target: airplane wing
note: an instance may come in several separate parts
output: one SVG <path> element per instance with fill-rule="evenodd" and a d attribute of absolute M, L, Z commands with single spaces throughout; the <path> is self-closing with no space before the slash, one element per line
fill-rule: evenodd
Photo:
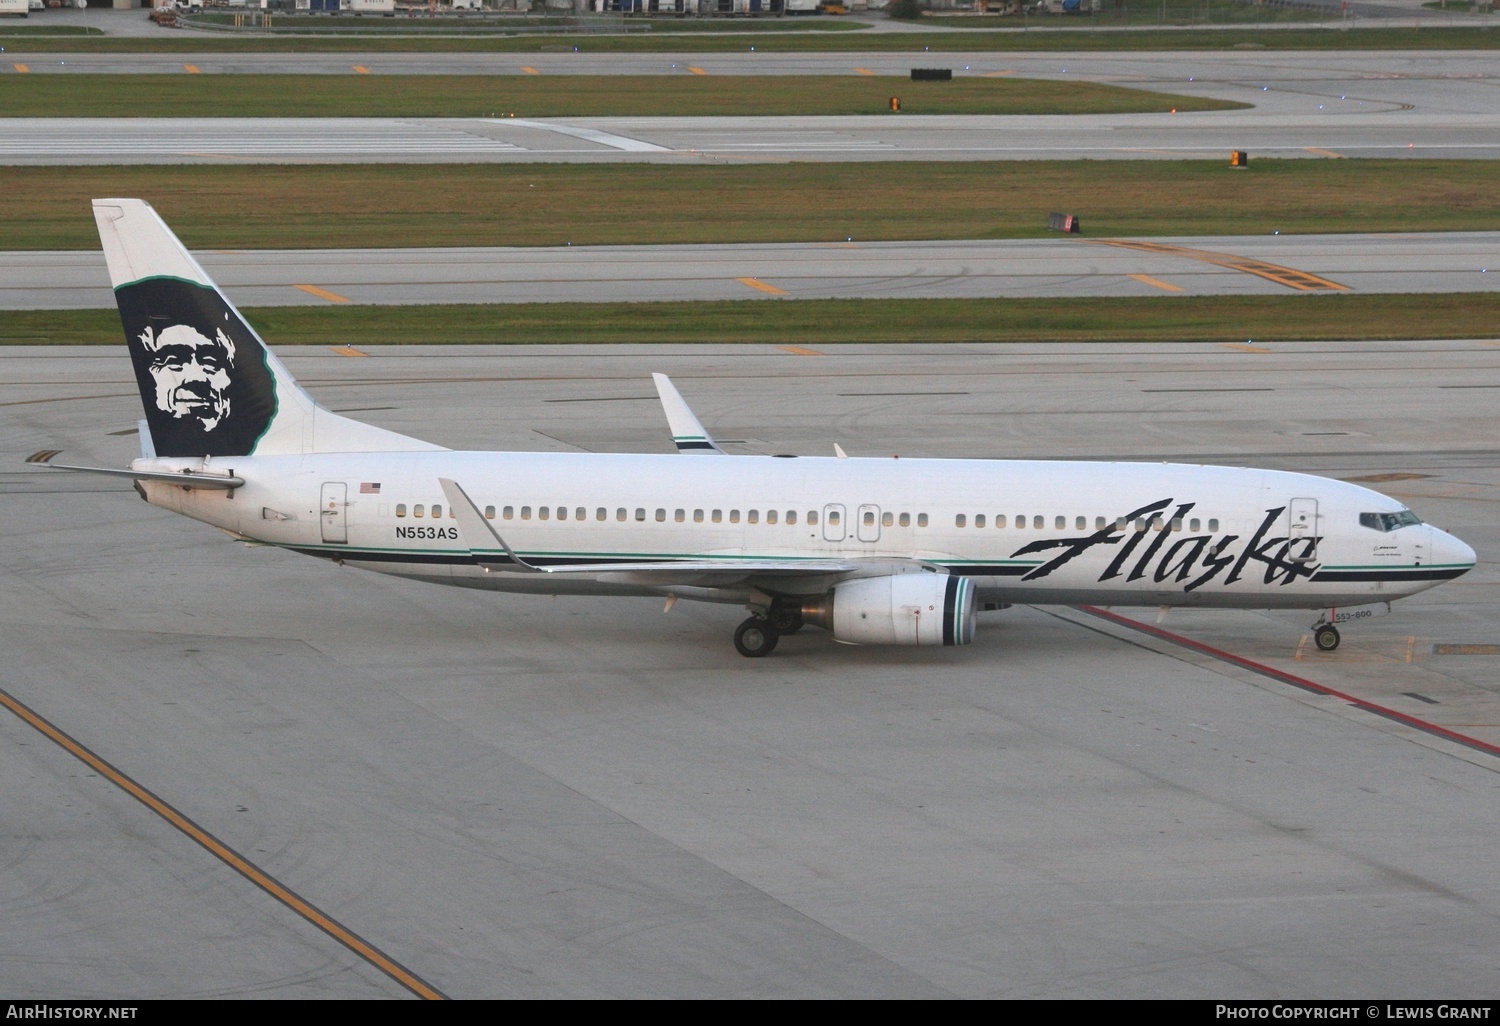
<path fill-rule="evenodd" d="M 731 557 L 720 559 L 689 558 L 621 563 L 575 563 L 543 566 L 528 562 L 511 549 L 464 490 L 452 479 L 440 478 L 439 482 L 472 553 L 481 566 L 494 572 L 572 575 L 610 575 L 618 580 L 659 585 L 727 586 L 753 576 L 788 578 L 849 574 L 866 568 L 862 563 L 838 559 L 746 559 Z M 493 541 L 493 546 L 478 544 L 483 538 Z"/>
<path fill-rule="evenodd" d="M 707 432 L 686 403 L 667 375 L 653 372 L 653 378 L 678 451 L 687 454 L 724 454 Z"/>
<path fill-rule="evenodd" d="M 695 582 L 708 577 L 737 581 L 756 575 L 787 577 L 818 576 L 849 573 L 861 569 L 860 564 L 848 561 L 815 559 L 778 561 L 731 559 L 668 559 L 630 563 L 565 564 L 541 567 L 523 564 L 531 570 L 552 574 L 601 574 L 662 575 L 662 583 L 668 583 L 667 578 L 684 578 L 671 583 L 690 583 L 685 579 L 690 578 Z M 478 556 L 484 550 L 471 550 Z"/>

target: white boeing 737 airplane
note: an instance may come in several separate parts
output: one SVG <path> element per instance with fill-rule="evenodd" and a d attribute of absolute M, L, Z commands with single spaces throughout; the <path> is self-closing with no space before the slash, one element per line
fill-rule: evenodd
<path fill-rule="evenodd" d="M 131 478 L 146 501 L 249 539 L 356 567 L 457 586 L 543 594 L 649 595 L 744 605 L 753 614 L 736 630 L 735 645 L 745 656 L 765 656 L 783 635 L 812 623 L 853 644 L 960 645 L 972 641 L 976 610 L 1014 603 L 1320 609 L 1314 639 L 1324 651 L 1338 647 L 1337 624 L 1388 610 L 1388 603 L 1457 577 L 1475 566 L 1475 552 L 1461 540 L 1428 525 L 1396 500 L 1352 483 L 1272 470 L 1146 463 L 744 456 L 723 454 L 664 375 L 655 381 L 680 455 L 459 452 L 350 420 L 318 406 L 252 330 L 148 204 L 138 199 L 102 199 L 92 204 L 145 410 L 141 455 L 126 470 L 57 465 L 41 453 L 32 462 Z"/>

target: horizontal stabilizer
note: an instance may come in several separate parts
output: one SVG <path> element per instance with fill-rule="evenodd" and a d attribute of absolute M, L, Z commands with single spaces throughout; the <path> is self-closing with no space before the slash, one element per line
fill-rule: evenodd
<path fill-rule="evenodd" d="M 44 450 L 33 455 L 26 460 L 27 464 L 53 469 L 113 476 L 136 480 L 166 481 L 187 487 L 223 490 L 230 490 L 244 486 L 244 479 L 231 475 L 188 470 L 179 471 L 165 470 L 155 471 L 113 468 L 102 468 L 52 463 L 52 458 L 59 454 L 60 450 Z"/>

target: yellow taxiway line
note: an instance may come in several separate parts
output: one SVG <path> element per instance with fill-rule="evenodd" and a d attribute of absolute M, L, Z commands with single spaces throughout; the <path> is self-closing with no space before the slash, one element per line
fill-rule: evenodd
<path fill-rule="evenodd" d="M 440 1000 L 446 996 L 254 865 L 175 808 L 5 691 L 0 689 L 0 705 L 136 800 L 263 891 L 419 997 Z"/>
<path fill-rule="evenodd" d="M 1254 275 L 1300 291 L 1348 291 L 1349 287 L 1307 272 L 1245 257 L 1147 241 L 1099 239 L 1092 239 L 1088 242 L 1153 253 L 1183 257 Z"/>

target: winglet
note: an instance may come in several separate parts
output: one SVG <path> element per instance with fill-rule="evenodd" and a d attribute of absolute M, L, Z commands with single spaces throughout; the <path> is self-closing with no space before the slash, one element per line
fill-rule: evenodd
<path fill-rule="evenodd" d="M 439 483 L 450 505 L 470 552 L 486 570 L 497 571 L 538 573 L 543 571 L 521 559 L 500 536 L 463 489 L 452 479 L 440 478 Z M 485 558 L 480 547 L 481 540 L 487 537 L 492 539 L 507 556 L 510 563 Z"/>
<path fill-rule="evenodd" d="M 666 374 L 653 373 L 653 378 L 678 451 L 687 454 L 723 454 L 723 452 L 708 434 Z"/>

